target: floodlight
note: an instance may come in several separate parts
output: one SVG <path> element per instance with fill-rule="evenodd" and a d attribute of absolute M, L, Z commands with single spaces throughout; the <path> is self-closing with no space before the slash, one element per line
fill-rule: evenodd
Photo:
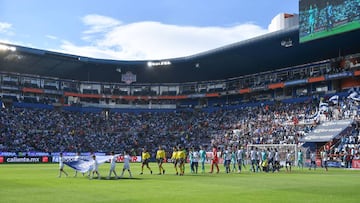
<path fill-rule="evenodd" d="M 5 51 L 16 51 L 16 47 L 4 45 L 0 44 L 0 50 Z"/>

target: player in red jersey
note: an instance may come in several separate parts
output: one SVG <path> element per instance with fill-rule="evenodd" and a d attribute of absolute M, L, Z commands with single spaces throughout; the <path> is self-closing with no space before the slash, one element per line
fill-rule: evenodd
<path fill-rule="evenodd" d="M 213 157 L 212 155 L 212 158 L 211 169 L 210 173 L 213 173 L 214 164 L 215 165 L 217 169 L 217 173 L 219 173 L 218 161 L 219 161 L 218 155 L 218 151 L 216 146 L 214 144 L 212 152 Z"/>

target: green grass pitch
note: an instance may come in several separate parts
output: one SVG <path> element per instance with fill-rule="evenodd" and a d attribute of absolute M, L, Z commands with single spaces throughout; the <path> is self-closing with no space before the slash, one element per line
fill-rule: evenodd
<path fill-rule="evenodd" d="M 360 201 L 360 171 L 330 168 L 328 172 L 321 168 L 309 171 L 306 167 L 302 170 L 295 167 L 291 173 L 286 173 L 284 168 L 278 173 L 253 173 L 249 171 L 249 166 L 240 174 L 236 173 L 226 174 L 222 165 L 220 174 L 191 174 L 188 164 L 184 176 L 176 176 L 172 164 L 165 164 L 166 170 L 166 175 L 157 175 L 158 171 L 155 163 L 149 163 L 153 171 L 153 176 L 145 167 L 144 175 L 140 175 L 140 164 L 131 164 L 134 179 L 123 178 L 118 180 L 112 179 L 106 179 L 110 165 L 104 164 L 100 166 L 101 179 L 90 180 L 78 173 L 78 177 L 74 177 L 74 170 L 66 166 L 64 170 L 69 173 L 69 177 L 58 178 L 58 164 L 6 164 L 0 165 L 0 202 L 5 203 L 9 202 L 13 203 L 17 202 L 21 203 L 32 202 L 67 203 L 74 202 L 78 203 L 101 202 L 144 202 L 148 203 L 155 202 L 176 202 L 195 203 L 204 202 L 208 203 L 237 202 L 312 202 L 316 203 L 323 202 L 344 202 L 348 203 Z M 116 169 L 119 174 L 122 168 L 122 164 L 118 164 Z M 129 177 L 126 172 L 124 177 Z M 207 165 L 207 173 L 210 165 Z"/>
<path fill-rule="evenodd" d="M 360 22 L 358 21 L 354 21 L 338 27 L 333 28 L 331 31 L 324 31 L 315 33 L 311 35 L 308 35 L 299 39 L 301 43 L 313 40 L 330 36 L 353 30 L 358 29 L 360 28 Z"/>

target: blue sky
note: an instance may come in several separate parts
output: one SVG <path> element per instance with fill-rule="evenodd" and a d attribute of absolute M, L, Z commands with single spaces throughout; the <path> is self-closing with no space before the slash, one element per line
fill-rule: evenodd
<path fill-rule="evenodd" d="M 8 43 L 90 57 L 125 60 L 160 59 L 187 56 L 258 36 L 269 32 L 268 27 L 273 17 L 280 13 L 298 13 L 298 0 L 164 0 L 27 0 L 0 0 L 0 41 Z"/>

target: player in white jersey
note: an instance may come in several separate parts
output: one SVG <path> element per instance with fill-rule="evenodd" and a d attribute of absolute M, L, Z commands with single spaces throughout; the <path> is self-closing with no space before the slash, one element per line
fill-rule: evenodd
<path fill-rule="evenodd" d="M 237 151 L 237 159 L 238 169 L 238 173 L 240 173 L 242 169 L 242 165 L 244 160 L 243 161 L 244 153 L 243 147 L 239 147 L 239 149 Z"/>
<path fill-rule="evenodd" d="M 97 178 L 100 179 L 101 177 L 100 173 L 98 171 L 98 167 L 99 165 L 97 159 L 96 161 L 96 156 L 94 155 L 91 157 L 93 158 L 92 167 L 92 174 L 91 179 L 93 178 L 95 173 L 97 174 Z"/>
<path fill-rule="evenodd" d="M 225 150 L 224 155 L 224 160 L 225 160 L 224 164 L 226 169 L 226 173 L 230 173 L 231 156 L 231 148 L 229 147 Z"/>
<path fill-rule="evenodd" d="M 316 156 L 315 152 L 311 152 L 310 156 L 310 160 L 311 160 L 309 169 L 310 171 L 313 166 L 314 170 L 316 170 Z"/>
<path fill-rule="evenodd" d="M 292 152 L 291 154 L 290 150 L 288 150 L 286 156 L 286 163 L 285 161 L 286 170 L 287 172 L 291 172 L 292 158 Z"/>
<path fill-rule="evenodd" d="M 116 179 L 118 179 L 117 173 L 116 173 L 115 169 L 116 165 L 116 161 L 118 156 L 117 155 L 116 157 L 114 152 L 111 152 L 110 165 L 110 169 L 109 174 L 107 178 L 108 179 L 110 179 L 112 173 L 114 174 Z"/>
<path fill-rule="evenodd" d="M 280 155 L 277 149 L 275 149 L 274 160 L 273 172 L 278 171 L 279 173 L 280 165 Z"/>
<path fill-rule="evenodd" d="M 60 153 L 59 156 L 59 175 L 58 177 L 60 178 L 63 172 L 67 177 L 69 175 L 64 171 L 63 167 L 64 169 L 64 162 L 63 153 Z"/>
<path fill-rule="evenodd" d="M 124 159 L 124 164 L 123 168 L 122 173 L 120 176 L 120 178 L 122 178 L 124 174 L 125 170 L 129 170 L 128 171 L 131 179 L 132 177 L 132 175 L 130 169 L 130 162 L 131 158 L 129 154 L 125 151 L 124 153 L 124 157 L 123 161 Z"/>
<path fill-rule="evenodd" d="M 81 153 L 79 152 L 77 152 L 75 158 L 74 156 L 74 161 L 79 161 L 81 156 Z M 75 172 L 74 177 L 78 177 L 77 176 L 78 171 L 76 169 Z M 81 174 L 84 176 L 84 173 Z"/>
<path fill-rule="evenodd" d="M 256 161 L 256 150 L 255 152 L 254 147 L 252 147 L 250 153 L 250 159 L 253 173 L 254 171 L 255 173 Z"/>
<path fill-rule="evenodd" d="M 193 168 L 195 173 L 197 174 L 198 172 L 198 164 L 200 157 L 200 153 L 196 150 L 193 148 L 192 151 L 192 166 L 193 164 L 192 168 Z"/>
<path fill-rule="evenodd" d="M 268 171 L 271 171 L 273 167 L 274 161 L 273 163 L 273 158 L 275 153 L 274 153 L 273 149 L 268 148 L 268 154 L 267 152 L 268 158 L 267 156 L 268 164 Z"/>
<path fill-rule="evenodd" d="M 328 163 L 327 165 L 328 157 L 328 151 L 327 153 L 326 148 L 321 154 L 322 160 L 322 164 L 326 171 L 328 171 L 328 165 L 327 167 Z"/>
<path fill-rule="evenodd" d="M 260 163 L 261 161 L 261 153 L 258 149 L 257 147 L 256 150 L 256 170 L 257 172 L 261 171 Z"/>

